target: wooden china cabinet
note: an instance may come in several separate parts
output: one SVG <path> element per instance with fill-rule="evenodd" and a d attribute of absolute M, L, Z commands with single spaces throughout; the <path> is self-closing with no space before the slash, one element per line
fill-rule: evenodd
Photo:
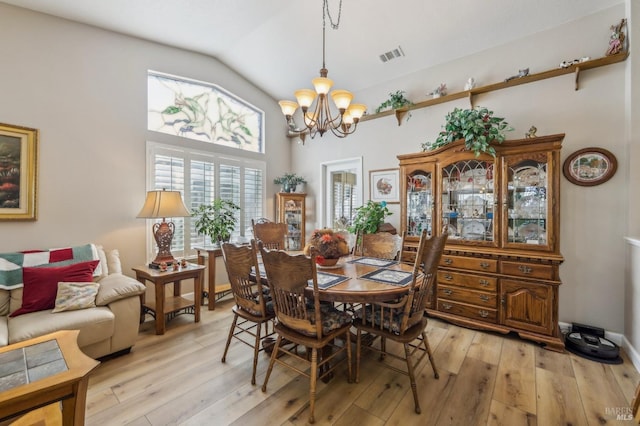
<path fill-rule="evenodd" d="M 287 224 L 288 231 L 286 245 L 287 249 L 296 251 L 304 249 L 305 243 L 305 217 L 306 209 L 305 205 L 306 193 L 291 193 L 281 192 L 276 194 L 276 214 L 277 222 Z"/>
<path fill-rule="evenodd" d="M 405 183 L 401 188 L 401 228 L 408 231 L 409 239 L 418 240 L 421 231 L 426 228 L 430 234 L 447 232 L 449 236 L 427 312 L 431 315 L 460 325 L 506 333 L 513 331 L 522 337 L 545 344 L 548 349 L 564 351 L 564 344 L 558 325 L 558 288 L 560 284 L 559 267 L 564 260 L 559 251 L 560 173 L 560 152 L 564 134 L 508 141 L 496 146 L 496 157 L 484 154 L 478 157 L 472 152 L 464 149 L 464 141 L 458 141 L 436 150 L 399 156 L 401 177 Z"/>

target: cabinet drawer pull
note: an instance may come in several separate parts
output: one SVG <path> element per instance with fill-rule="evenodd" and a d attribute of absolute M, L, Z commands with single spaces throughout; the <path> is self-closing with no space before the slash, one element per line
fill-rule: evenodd
<path fill-rule="evenodd" d="M 444 263 L 447 265 L 451 265 L 453 262 L 453 260 L 449 258 L 445 258 L 443 262 Z"/>
<path fill-rule="evenodd" d="M 528 267 L 524 265 L 521 265 L 518 267 L 519 271 L 520 271 L 525 274 L 529 274 L 533 271 L 532 268 Z"/>
<path fill-rule="evenodd" d="M 487 318 L 489 316 L 489 312 L 488 312 L 485 310 L 480 310 L 479 312 L 479 316 L 483 318 Z"/>
<path fill-rule="evenodd" d="M 480 265 L 481 268 L 485 269 L 489 268 L 490 264 L 486 262 L 481 262 Z"/>
<path fill-rule="evenodd" d="M 448 274 L 445 274 L 444 276 L 445 280 L 451 281 L 453 278 L 453 276 Z"/>
<path fill-rule="evenodd" d="M 443 292 L 445 295 L 449 295 L 453 294 L 453 291 L 450 289 L 444 289 Z"/>
<path fill-rule="evenodd" d="M 487 302 L 489 301 L 489 296 L 487 295 L 480 295 L 479 297 L 482 301 Z"/>
<path fill-rule="evenodd" d="M 442 306 L 442 308 L 446 310 L 450 310 L 452 307 L 452 305 L 451 304 L 443 303 Z"/>
<path fill-rule="evenodd" d="M 486 287 L 490 285 L 489 281 L 484 279 L 480 279 L 479 282 L 480 285 Z"/>

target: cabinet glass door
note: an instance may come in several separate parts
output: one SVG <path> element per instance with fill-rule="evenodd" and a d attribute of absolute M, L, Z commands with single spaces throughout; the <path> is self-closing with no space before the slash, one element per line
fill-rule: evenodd
<path fill-rule="evenodd" d="M 288 235 L 287 248 L 290 250 L 302 250 L 301 240 L 302 232 L 302 215 L 304 214 L 302 201 L 294 199 L 287 199 L 284 204 L 284 221 L 287 225 L 288 229 Z"/>
<path fill-rule="evenodd" d="M 506 202 L 504 207 L 506 211 L 506 231 L 504 237 L 506 245 L 525 244 L 536 246 L 548 246 L 547 231 L 549 223 L 549 200 L 548 165 L 549 161 L 546 155 L 539 155 L 534 158 L 522 158 L 522 156 L 511 158 L 505 157 L 506 177 Z"/>
<path fill-rule="evenodd" d="M 494 207 L 496 200 L 494 194 L 494 161 L 482 161 L 473 159 L 458 161 L 446 166 L 441 170 L 442 176 L 442 193 L 441 211 L 443 228 L 449 233 L 449 242 L 463 241 L 467 243 L 471 241 L 482 244 L 488 242 L 493 245 L 496 240 L 496 233 L 494 223 Z"/>
<path fill-rule="evenodd" d="M 423 229 L 427 230 L 429 237 L 432 233 L 433 221 L 433 203 L 432 172 L 416 171 L 407 176 L 407 201 L 406 206 L 407 218 L 407 232 L 409 236 L 420 236 Z"/>

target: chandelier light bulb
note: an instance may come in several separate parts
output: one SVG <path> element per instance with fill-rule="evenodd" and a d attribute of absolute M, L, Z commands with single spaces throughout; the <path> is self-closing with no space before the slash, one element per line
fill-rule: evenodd
<path fill-rule="evenodd" d="M 298 105 L 296 102 L 292 101 L 284 100 L 278 101 L 282 111 L 282 112 L 285 116 L 290 117 L 294 114 L 298 107 Z"/>
<path fill-rule="evenodd" d="M 317 95 L 315 91 L 310 89 L 301 89 L 294 92 L 294 96 L 295 96 L 301 108 L 305 110 L 310 107 L 314 100 Z"/>
<path fill-rule="evenodd" d="M 353 94 L 346 90 L 335 90 L 331 92 L 331 96 L 336 107 L 341 111 L 345 111 L 348 107 L 353 98 Z"/>

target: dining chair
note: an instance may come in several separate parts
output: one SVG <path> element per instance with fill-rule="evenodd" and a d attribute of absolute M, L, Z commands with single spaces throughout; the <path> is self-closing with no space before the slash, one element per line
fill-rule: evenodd
<path fill-rule="evenodd" d="M 414 239 L 410 239 L 407 231 L 405 230 L 402 235 L 402 241 L 400 253 L 398 259 L 399 262 L 414 265 L 415 261 L 418 250 L 419 245 L 419 241 Z"/>
<path fill-rule="evenodd" d="M 398 235 L 385 232 L 379 232 L 372 234 L 362 234 L 361 256 L 373 257 L 392 260 L 397 259 L 398 255 L 402 248 L 402 237 Z"/>
<path fill-rule="evenodd" d="M 397 301 L 385 303 L 374 303 L 367 305 L 356 312 L 356 318 L 353 324 L 357 330 L 356 363 L 356 382 L 359 381 L 361 354 L 362 348 L 379 353 L 382 362 L 386 356 L 405 361 L 407 366 L 406 371 L 386 363 L 382 363 L 393 370 L 409 376 L 414 399 L 416 413 L 421 414 L 415 378 L 415 369 L 426 356 L 428 356 L 435 378 L 439 378 L 425 330 L 427 325 L 427 319 L 424 315 L 429 292 L 436 279 L 438 265 L 444 249 L 448 234 L 427 238 L 427 233 L 425 229 L 421 235 L 418 251 L 413 270 L 413 278 L 407 294 Z M 404 357 L 386 350 L 386 339 L 401 343 L 404 348 Z M 370 346 L 362 346 L 362 331 L 367 333 L 374 339 L 369 341 Z M 376 348 L 372 343 L 380 336 L 380 349 Z M 414 360 L 417 351 L 419 356 Z"/>
<path fill-rule="evenodd" d="M 221 361 L 224 363 L 233 337 L 254 349 L 253 368 L 251 381 L 252 385 L 256 383 L 256 372 L 259 352 L 264 349 L 260 348 L 261 337 L 268 337 L 275 334 L 274 327 L 275 312 L 267 288 L 263 288 L 261 280 L 252 277 L 260 277 L 260 273 L 255 244 L 255 240 L 252 240 L 251 245 L 236 245 L 229 243 L 223 243 L 221 248 L 231 287 L 231 290 L 235 300 L 235 304 L 232 308 L 234 315 Z M 260 336 L 263 324 L 265 329 L 265 336 Z M 252 336 L 254 341 L 248 341 L 248 336 Z"/>
<path fill-rule="evenodd" d="M 288 233 L 288 228 L 286 223 L 276 223 L 263 218 L 256 220 L 252 219 L 252 225 L 254 238 L 257 240 L 262 241 L 264 246 L 269 249 L 282 250 L 286 250 L 286 237 Z"/>
<path fill-rule="evenodd" d="M 276 362 L 306 376 L 310 381 L 310 406 L 309 423 L 315 423 L 314 414 L 317 380 L 329 376 L 341 362 L 346 361 L 348 370 L 348 382 L 352 379 L 351 358 L 351 344 L 350 329 L 352 322 L 351 315 L 325 305 L 321 308 L 315 263 L 312 259 L 302 254 L 290 255 L 283 251 L 267 250 L 262 242 L 258 243 L 274 304 L 277 321 L 275 327 L 278 337 L 271 355 L 270 362 L 261 391 L 266 392 L 267 386 L 273 367 Z M 311 366 L 308 373 L 298 366 L 301 361 Z M 307 347 L 304 357 L 297 353 L 297 346 Z M 283 340 L 296 345 L 292 348 L 283 347 Z M 337 345 L 334 341 L 339 337 L 345 344 Z M 304 291 L 311 286 L 312 296 Z M 346 352 L 346 358 L 338 358 Z"/>

